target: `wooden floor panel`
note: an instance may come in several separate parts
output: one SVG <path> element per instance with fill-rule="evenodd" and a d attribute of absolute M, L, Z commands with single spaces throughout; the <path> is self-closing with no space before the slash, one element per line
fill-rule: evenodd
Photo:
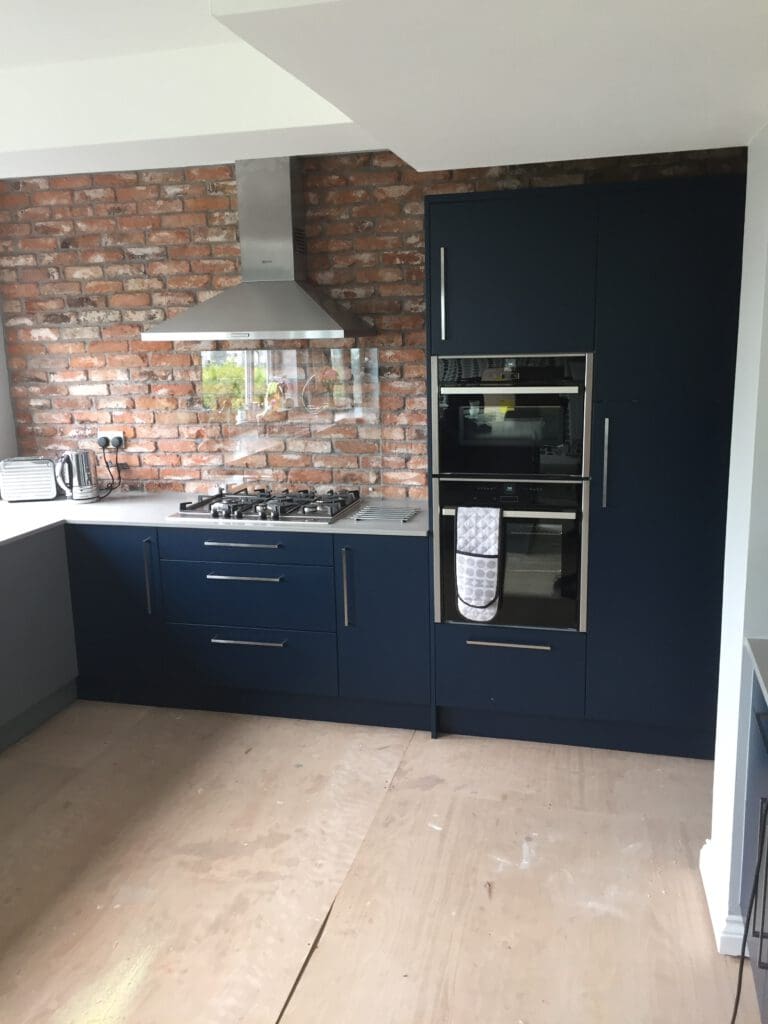
<path fill-rule="evenodd" d="M 418 736 L 413 740 L 336 902 L 325 931 L 285 1015 L 284 1024 L 463 1024 L 476 1020 L 488 1024 L 668 1024 L 673 1021 L 721 1024 L 729 1019 L 736 974 L 736 962 L 716 955 L 696 863 L 707 828 L 711 766 L 702 762 L 526 743 L 451 737 L 435 743 Z M 758 1020 L 749 976 L 740 1021 L 747 1024 Z"/>
<path fill-rule="evenodd" d="M 204 713 L 77 705 L 0 758 L 0 792 L 4 792 L 3 829 L 0 839 L 0 1020 L 31 1024 L 273 1024 L 382 799 L 411 734 L 400 731 Z M 96 727 L 110 734 L 112 739 L 96 742 L 91 734 Z M 61 781 L 50 776 L 55 762 L 61 765 Z"/>
<path fill-rule="evenodd" d="M 737 963 L 716 954 L 697 868 L 698 852 L 708 831 L 712 765 L 699 761 L 468 737 L 429 738 L 406 731 L 196 712 L 78 703 L 0 757 L 0 1020 L 23 1024 L 275 1024 L 288 998 L 281 1024 L 667 1024 L 728 1024 Z M 748 972 L 739 1024 L 758 1024 L 754 993 Z M 331 906 L 317 949 L 312 946 Z"/>

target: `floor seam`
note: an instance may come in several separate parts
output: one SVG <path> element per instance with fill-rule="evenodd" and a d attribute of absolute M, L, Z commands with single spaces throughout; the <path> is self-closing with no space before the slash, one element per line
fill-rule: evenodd
<path fill-rule="evenodd" d="M 282 1007 L 275 1021 L 275 1024 L 280 1024 L 311 960 L 318 947 L 325 929 L 335 905 L 337 896 L 331 903 L 325 916 L 314 938 L 306 956 L 300 968 Z"/>
<path fill-rule="evenodd" d="M 283 1019 L 309 965 L 312 958 L 317 950 L 337 900 L 359 856 L 360 852 L 379 813 L 387 794 L 392 787 L 416 735 L 417 730 L 412 730 L 411 735 L 392 774 L 391 778 L 386 785 L 378 805 L 373 814 L 369 825 L 361 839 L 359 846 L 348 868 L 324 917 L 276 1019 L 274 1024 L 280 1024 Z"/>

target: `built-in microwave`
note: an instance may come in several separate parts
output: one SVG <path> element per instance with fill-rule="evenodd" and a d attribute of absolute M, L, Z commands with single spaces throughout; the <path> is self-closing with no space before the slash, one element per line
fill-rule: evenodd
<path fill-rule="evenodd" d="M 451 479 L 433 480 L 435 551 L 435 617 L 438 622 L 478 622 L 489 625 L 586 630 L 587 540 L 585 525 L 588 520 L 589 482 L 547 481 L 534 479 L 514 481 Z M 473 509 L 498 511 L 498 565 L 491 567 L 498 576 L 498 591 L 490 614 L 474 615 L 460 600 L 457 572 L 458 560 L 464 557 L 457 544 L 457 515 Z"/>
<path fill-rule="evenodd" d="M 592 356 L 584 354 L 471 357 L 432 357 L 432 473 L 438 476 L 588 478 Z"/>

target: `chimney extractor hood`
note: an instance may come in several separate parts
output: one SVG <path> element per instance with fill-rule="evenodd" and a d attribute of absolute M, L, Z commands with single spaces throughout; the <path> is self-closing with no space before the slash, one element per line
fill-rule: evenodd
<path fill-rule="evenodd" d="M 333 339 L 371 335 L 377 332 L 372 326 L 331 299 L 305 281 L 305 242 L 301 193 L 295 184 L 296 165 L 289 157 L 238 161 L 236 165 L 242 269 L 243 282 L 142 332 L 140 337 L 146 341 L 199 341 Z"/>

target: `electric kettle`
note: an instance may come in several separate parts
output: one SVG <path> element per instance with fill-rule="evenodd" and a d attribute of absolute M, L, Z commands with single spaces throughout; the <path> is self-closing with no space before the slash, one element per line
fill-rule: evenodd
<path fill-rule="evenodd" d="M 98 500 L 99 496 L 95 458 L 93 452 L 86 450 L 65 453 L 56 461 L 56 479 L 67 496 L 77 501 L 90 502 Z"/>

